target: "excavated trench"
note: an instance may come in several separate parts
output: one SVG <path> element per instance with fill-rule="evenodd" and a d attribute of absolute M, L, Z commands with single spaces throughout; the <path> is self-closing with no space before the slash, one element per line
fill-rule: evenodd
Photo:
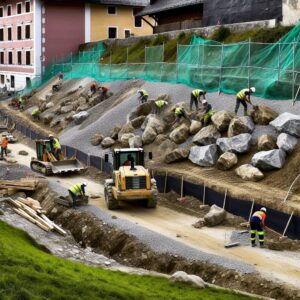
<path fill-rule="evenodd" d="M 206 261 L 190 260 L 183 257 L 168 253 L 158 253 L 146 245 L 140 242 L 136 237 L 129 234 L 97 217 L 93 213 L 79 209 L 75 210 L 56 204 L 54 200 L 57 194 L 47 186 L 45 182 L 39 184 L 38 188 L 32 196 L 41 202 L 42 207 L 46 210 L 49 217 L 66 229 L 70 231 L 76 241 L 84 247 L 91 247 L 96 253 L 100 253 L 112 258 L 124 265 L 142 268 L 167 274 L 180 270 L 200 276 L 206 281 L 223 287 L 236 289 L 278 299 L 300 299 L 300 291 L 292 286 L 286 286 L 285 284 L 271 281 L 262 277 L 256 272 L 239 272 L 235 270 L 226 268 Z"/>

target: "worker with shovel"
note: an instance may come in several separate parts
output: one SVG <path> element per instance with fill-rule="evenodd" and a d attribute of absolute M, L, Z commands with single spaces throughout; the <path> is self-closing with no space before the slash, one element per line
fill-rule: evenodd
<path fill-rule="evenodd" d="M 77 200 L 79 195 L 85 196 L 85 187 L 88 185 L 85 183 L 81 183 L 83 184 L 77 183 L 68 190 L 69 192 L 69 194 L 72 200 L 72 207 L 75 208 L 76 206 Z"/>
<path fill-rule="evenodd" d="M 200 101 L 201 97 L 202 96 L 204 100 L 206 99 L 205 96 L 207 92 L 204 90 L 198 89 L 196 89 L 191 92 L 190 107 L 190 111 L 192 111 L 192 107 L 194 103 L 197 111 L 198 109 L 198 101 Z"/>
<path fill-rule="evenodd" d="M 255 212 L 252 216 L 250 220 L 250 224 L 251 232 L 250 230 L 251 236 L 251 243 L 252 247 L 255 247 L 256 245 L 256 234 L 258 234 L 259 243 L 261 248 L 264 248 L 264 231 L 263 229 L 266 217 L 266 213 L 267 211 L 265 207 L 262 207 L 260 210 Z"/>
<path fill-rule="evenodd" d="M 251 101 L 250 97 L 253 92 L 254 94 L 256 90 L 255 87 L 250 87 L 252 88 L 244 89 L 242 90 L 237 93 L 236 98 L 237 96 L 236 101 L 235 113 L 236 115 L 240 106 L 240 104 L 242 104 L 244 108 L 244 115 L 247 116 L 247 103 L 251 104 L 253 106 L 252 102 Z"/>

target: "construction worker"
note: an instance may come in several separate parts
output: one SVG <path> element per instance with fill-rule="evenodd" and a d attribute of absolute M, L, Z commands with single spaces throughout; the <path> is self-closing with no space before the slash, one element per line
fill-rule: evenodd
<path fill-rule="evenodd" d="M 265 247 L 264 246 L 264 232 L 263 228 L 265 224 L 266 214 L 267 211 L 265 207 L 262 207 L 261 209 L 253 214 L 250 220 L 251 236 L 251 243 L 252 247 L 255 247 L 256 245 L 256 232 L 258 235 L 259 243 L 261 248 Z"/>
<path fill-rule="evenodd" d="M 139 102 L 140 100 L 142 104 L 143 103 L 147 102 L 149 95 L 146 90 L 139 90 L 138 93 L 140 95 L 139 98 Z"/>
<path fill-rule="evenodd" d="M 1 158 L 3 161 L 4 155 L 4 153 L 6 157 L 7 156 L 7 152 L 8 142 L 7 134 L 5 133 L 2 134 L 1 145 Z"/>
<path fill-rule="evenodd" d="M 49 138 L 51 147 L 51 151 L 53 155 L 54 155 L 57 160 L 60 160 L 60 158 L 62 155 L 61 146 L 58 139 L 56 138 L 51 134 L 50 133 Z"/>
<path fill-rule="evenodd" d="M 164 100 L 158 100 L 154 102 L 155 104 L 155 114 L 159 114 L 163 109 L 164 108 L 168 105 L 168 101 Z"/>
<path fill-rule="evenodd" d="M 68 190 L 69 192 L 69 194 L 72 200 L 72 207 L 75 208 L 77 203 L 78 196 L 80 195 L 85 196 L 85 187 L 88 185 L 85 183 L 81 183 L 83 184 L 77 183 Z"/>
<path fill-rule="evenodd" d="M 132 163 L 133 158 L 130 153 L 129 155 L 128 153 L 127 159 L 123 164 L 123 166 L 131 166 L 131 161 Z"/>
<path fill-rule="evenodd" d="M 97 91 L 98 87 L 96 81 L 95 81 L 91 84 L 90 89 L 91 95 L 95 94 Z"/>
<path fill-rule="evenodd" d="M 59 81 L 63 80 L 63 74 L 64 73 L 60 72 L 59 71 L 58 76 Z"/>
<path fill-rule="evenodd" d="M 20 96 L 18 100 L 18 109 L 23 110 L 24 107 L 23 103 L 24 105 L 24 100 L 22 96 Z"/>
<path fill-rule="evenodd" d="M 41 112 L 39 109 L 40 108 L 35 108 L 31 113 L 32 118 L 36 121 L 36 120 L 40 120 L 40 117 L 39 116 Z"/>
<path fill-rule="evenodd" d="M 212 108 L 211 104 L 208 103 L 207 100 L 203 100 L 202 103 L 204 111 L 204 114 L 201 121 L 204 123 L 204 126 L 208 125 L 211 119 L 211 118 L 216 112 L 214 108 Z"/>
<path fill-rule="evenodd" d="M 101 89 L 101 101 L 103 101 L 108 98 L 108 91 L 109 89 L 107 87 L 103 86 L 99 89 Z"/>
<path fill-rule="evenodd" d="M 173 111 L 175 115 L 175 119 L 173 123 L 172 124 L 173 127 L 175 124 L 175 123 L 180 122 L 183 118 L 185 119 L 189 119 L 184 109 L 185 108 L 179 107 L 173 106 L 175 107 L 172 107 L 171 111 Z"/>
<path fill-rule="evenodd" d="M 242 104 L 244 108 L 244 115 L 247 116 L 247 102 L 252 105 L 253 105 L 250 98 L 250 95 L 256 91 L 255 87 L 250 87 L 252 88 L 244 89 L 242 90 L 237 93 L 236 98 L 237 96 L 236 101 L 235 113 L 236 115 L 240 106 L 240 104 Z"/>
<path fill-rule="evenodd" d="M 192 107 L 194 103 L 197 111 L 198 109 L 198 101 L 200 101 L 201 97 L 202 96 L 204 100 L 206 99 L 205 96 L 207 92 L 204 90 L 198 89 L 196 89 L 191 92 L 190 107 L 190 111 L 192 111 Z"/>

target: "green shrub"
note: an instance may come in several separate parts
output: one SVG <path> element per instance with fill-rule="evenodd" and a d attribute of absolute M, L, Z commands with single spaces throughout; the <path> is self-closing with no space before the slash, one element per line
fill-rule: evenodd
<path fill-rule="evenodd" d="M 210 37 L 210 39 L 217 41 L 222 42 L 231 35 L 231 33 L 229 29 L 223 26 L 220 26 L 220 27 L 216 29 Z"/>

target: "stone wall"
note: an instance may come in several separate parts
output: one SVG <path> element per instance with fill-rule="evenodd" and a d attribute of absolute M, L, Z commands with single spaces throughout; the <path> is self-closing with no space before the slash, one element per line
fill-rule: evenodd
<path fill-rule="evenodd" d="M 286 26 L 295 24 L 299 21 L 300 17 L 300 1 L 298 0 L 283 0 L 283 16 L 282 25 Z"/>

